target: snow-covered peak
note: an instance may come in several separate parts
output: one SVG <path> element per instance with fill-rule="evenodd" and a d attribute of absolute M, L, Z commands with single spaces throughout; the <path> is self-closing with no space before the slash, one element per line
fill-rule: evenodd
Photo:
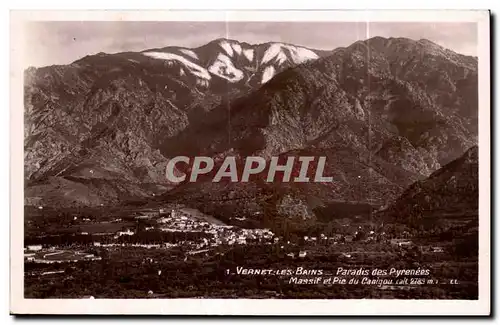
<path fill-rule="evenodd" d="M 317 59 L 318 55 L 314 52 L 306 48 L 280 43 L 272 43 L 267 49 L 264 54 L 262 59 L 262 63 L 267 63 L 274 59 L 280 64 L 284 63 L 289 58 L 293 64 L 299 64 L 310 60 Z"/>
<path fill-rule="evenodd" d="M 233 49 L 231 45 L 232 44 L 227 41 L 224 40 L 220 41 L 219 45 L 224 49 L 227 54 L 231 57 L 233 56 Z"/>
<path fill-rule="evenodd" d="M 232 44 L 232 46 L 233 50 L 237 53 L 235 54 L 241 55 L 242 51 L 242 48 L 240 44 L 239 44 L 236 43 Z"/>

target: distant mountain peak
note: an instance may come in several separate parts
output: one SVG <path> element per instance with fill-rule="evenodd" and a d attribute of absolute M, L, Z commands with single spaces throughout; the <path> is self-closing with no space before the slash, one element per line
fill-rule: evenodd
<path fill-rule="evenodd" d="M 253 44 L 222 38 L 195 48 L 172 46 L 141 51 L 87 56 L 72 64 L 28 70 L 25 76 L 25 176 L 31 182 L 38 183 L 30 193 L 35 196 L 49 196 L 56 200 L 78 201 L 84 204 L 101 204 L 103 188 L 122 180 L 115 194 L 106 198 L 115 203 L 124 195 L 143 196 L 157 189 L 143 184 L 167 186 L 164 174 L 166 161 L 176 155 L 226 155 L 232 147 L 238 155 L 259 155 L 266 157 L 302 150 L 328 156 L 327 169 L 338 178 L 326 187 L 308 188 L 320 196 L 338 199 L 383 201 L 396 196 L 404 187 L 450 161 L 474 144 L 477 126 L 477 63 L 450 51 L 431 55 L 436 46 L 407 39 L 378 37 L 333 51 L 322 51 L 280 42 Z M 74 186 L 81 190 L 71 195 Z"/>

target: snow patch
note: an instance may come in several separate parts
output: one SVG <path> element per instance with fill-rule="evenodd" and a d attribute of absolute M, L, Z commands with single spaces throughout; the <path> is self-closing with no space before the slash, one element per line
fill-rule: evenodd
<path fill-rule="evenodd" d="M 270 61 L 275 58 L 279 64 L 281 64 L 287 60 L 286 54 L 282 51 L 282 44 L 276 43 L 275 44 L 271 44 L 267 50 L 266 50 L 262 59 L 262 63 L 266 63 Z"/>
<path fill-rule="evenodd" d="M 263 72 L 262 79 L 261 83 L 263 84 L 270 80 L 274 75 L 275 73 L 275 69 L 273 66 L 269 66 L 265 68 Z"/>
<path fill-rule="evenodd" d="M 292 60 L 295 64 L 299 64 L 307 61 L 316 59 L 319 57 L 317 54 L 310 50 L 305 48 L 292 46 L 285 45 L 284 47 L 288 49 L 290 53 Z"/>
<path fill-rule="evenodd" d="M 233 56 L 233 49 L 230 43 L 224 40 L 222 41 L 221 41 L 219 45 L 225 50 L 227 54 L 231 57 Z"/>
<path fill-rule="evenodd" d="M 242 71 L 237 69 L 233 64 L 230 58 L 223 54 L 219 54 L 216 60 L 208 69 L 212 74 L 217 75 L 232 82 L 236 82 L 242 79 L 244 75 Z"/>
<path fill-rule="evenodd" d="M 195 59 L 199 59 L 196 53 L 191 50 L 187 49 L 180 49 L 181 52 Z"/>
<path fill-rule="evenodd" d="M 211 79 L 209 72 L 204 68 L 195 63 L 194 63 L 183 57 L 179 55 L 171 53 L 157 52 L 145 52 L 144 55 L 153 58 L 166 60 L 170 62 L 173 61 L 177 61 L 185 65 L 188 70 L 194 75 L 201 78 L 209 80 Z"/>
<path fill-rule="evenodd" d="M 234 43 L 232 45 L 233 50 L 239 55 L 241 55 L 242 51 L 242 48 L 240 44 Z"/>
<path fill-rule="evenodd" d="M 252 49 L 245 49 L 247 50 L 243 50 L 243 54 L 251 63 L 253 60 L 254 54 L 254 50 Z"/>

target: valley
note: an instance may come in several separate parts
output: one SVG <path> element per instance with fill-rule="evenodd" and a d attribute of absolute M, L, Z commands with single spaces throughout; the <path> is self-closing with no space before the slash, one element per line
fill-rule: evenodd
<path fill-rule="evenodd" d="M 436 230 L 432 235 L 416 231 L 403 225 L 370 222 L 368 216 L 363 214 L 355 218 L 345 218 L 339 223 L 322 223 L 301 231 L 277 235 L 271 229 L 254 228 L 250 229 L 202 220 L 198 213 L 182 209 L 163 209 L 170 212 L 164 214 L 150 210 L 135 210 L 113 215 L 108 222 L 85 217 L 71 218 L 71 227 L 61 222 L 61 229 L 47 230 L 29 222 L 28 230 L 39 235 L 25 237 L 25 294 L 27 298 L 166 298 L 332 298 L 336 299 L 365 298 L 403 299 L 407 297 L 429 299 L 477 299 L 477 258 L 469 252 L 472 237 L 477 239 L 477 229 L 472 227 Z M 375 281 L 376 277 L 359 277 L 359 284 L 296 284 L 310 276 L 304 271 L 298 275 L 292 274 L 298 270 L 322 270 L 324 277 L 337 274 L 338 267 L 345 269 L 403 269 L 424 268 L 430 270 L 430 276 L 412 276 L 423 281 L 424 285 L 368 285 L 363 282 Z M 238 274 L 237 268 L 284 270 L 292 271 L 263 274 Z M 450 284 L 453 279 L 459 279 L 459 285 Z M 475 217 L 464 217 L 471 223 Z M 394 277 L 385 275 L 387 282 Z M 464 250 L 459 250 L 460 245 L 466 245 Z M 437 283 L 427 283 L 430 278 Z"/>

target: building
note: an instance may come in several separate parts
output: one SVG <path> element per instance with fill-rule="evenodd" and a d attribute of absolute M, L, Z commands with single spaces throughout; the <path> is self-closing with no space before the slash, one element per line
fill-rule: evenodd
<path fill-rule="evenodd" d="M 158 219 L 158 221 L 156 222 L 161 223 L 167 223 L 171 221 L 172 219 L 169 217 L 165 217 Z"/>
<path fill-rule="evenodd" d="M 33 251 L 38 251 L 42 249 L 42 245 L 29 245 L 27 246 L 28 250 Z"/>
<path fill-rule="evenodd" d="M 301 258 L 304 258 L 307 254 L 307 252 L 305 251 L 300 251 L 298 256 Z"/>
<path fill-rule="evenodd" d="M 404 246 L 408 246 L 412 244 L 412 242 L 406 239 L 400 238 L 394 238 L 396 239 L 391 239 L 390 241 L 392 245 L 396 245 L 401 247 Z"/>

